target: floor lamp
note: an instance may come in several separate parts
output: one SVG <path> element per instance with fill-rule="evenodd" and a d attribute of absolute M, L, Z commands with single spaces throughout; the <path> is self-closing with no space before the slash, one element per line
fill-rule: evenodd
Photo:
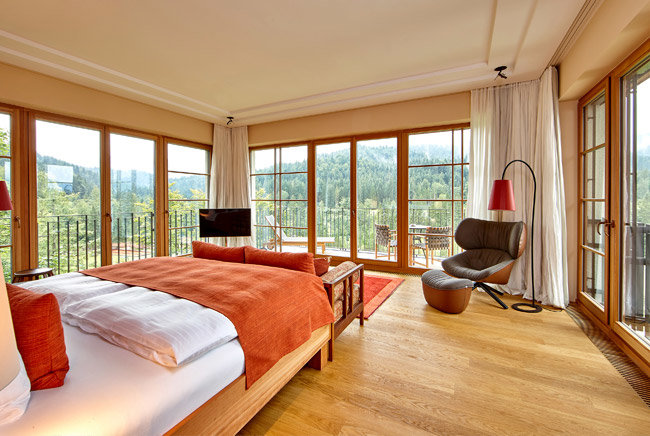
<path fill-rule="evenodd" d="M 519 162 L 525 165 L 530 171 L 533 178 L 533 182 L 534 186 L 530 244 L 531 262 L 532 294 L 532 303 L 516 303 L 511 306 L 513 309 L 524 312 L 534 313 L 541 312 L 542 306 L 535 304 L 534 256 L 534 227 L 536 194 L 536 178 L 533 170 L 528 163 L 520 159 L 516 159 L 509 162 L 504 168 L 501 180 L 494 180 L 490 197 L 488 208 L 490 210 L 502 210 L 515 211 L 515 205 L 512 181 L 505 179 L 505 173 L 509 166 L 515 162 Z"/>

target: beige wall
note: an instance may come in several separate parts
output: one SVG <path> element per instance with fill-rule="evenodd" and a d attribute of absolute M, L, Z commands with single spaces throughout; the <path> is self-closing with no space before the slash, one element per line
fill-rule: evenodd
<path fill-rule="evenodd" d="M 27 70 L 5 64 L 0 64 L 0 102 L 109 124 L 177 138 L 209 144 L 212 143 L 212 124 L 207 122 L 148 105 Z"/>
<path fill-rule="evenodd" d="M 318 115 L 248 126 L 249 145 L 260 145 L 349 135 L 456 123 L 469 121 L 470 113 L 470 92 L 464 92 L 455 94 L 425 98 Z"/>
<path fill-rule="evenodd" d="M 561 63 L 559 68 L 560 84 L 560 100 L 571 100 L 578 99 L 594 86 L 635 49 L 650 37 L 650 0 L 605 0 Z"/>
<path fill-rule="evenodd" d="M 578 125 L 577 100 L 561 101 L 559 108 L 561 131 L 562 155 L 563 173 L 565 185 L 567 235 L 568 281 L 570 300 L 574 302 L 577 297 L 577 247 L 578 241 L 577 236 L 578 212 L 577 208 L 578 184 Z"/>

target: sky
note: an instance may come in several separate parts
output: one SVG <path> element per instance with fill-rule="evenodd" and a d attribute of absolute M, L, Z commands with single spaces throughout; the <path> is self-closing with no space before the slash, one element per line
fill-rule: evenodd
<path fill-rule="evenodd" d="M 36 135 L 37 153 L 44 156 L 50 156 L 72 164 L 90 168 L 98 168 L 100 152 L 100 131 L 38 120 L 36 120 Z M 111 170 L 129 171 L 134 170 L 153 173 L 155 164 L 154 155 L 155 144 L 153 140 L 112 133 L 110 137 L 111 157 Z M 169 170 L 174 170 L 192 172 L 204 172 L 206 165 L 206 151 L 171 144 L 168 151 Z M 7 128 L 9 121 L 9 116 L 0 116 L 0 128 Z"/>

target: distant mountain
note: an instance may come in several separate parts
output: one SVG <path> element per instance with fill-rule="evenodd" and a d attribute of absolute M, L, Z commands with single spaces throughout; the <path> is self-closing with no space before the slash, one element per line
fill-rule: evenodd
<path fill-rule="evenodd" d="M 86 167 L 77 165 L 49 156 L 37 155 L 37 169 L 40 174 L 44 174 L 50 188 L 55 187 L 69 194 L 79 194 L 79 199 L 87 198 L 95 188 L 100 189 L 100 169 L 96 167 Z M 114 200 L 120 197 L 121 193 L 136 194 L 140 201 L 152 196 L 153 190 L 154 176 L 151 172 L 134 170 L 130 171 L 111 171 L 112 195 Z M 191 189 L 195 187 L 197 182 L 196 176 L 186 176 L 173 179 L 173 189 L 179 192 L 184 198 L 192 198 Z"/>

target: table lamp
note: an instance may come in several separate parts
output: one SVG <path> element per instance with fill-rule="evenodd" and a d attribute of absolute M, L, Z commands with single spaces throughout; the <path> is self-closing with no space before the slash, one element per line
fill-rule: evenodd
<path fill-rule="evenodd" d="M 29 401 L 31 385 L 17 348 L 5 282 L 3 277 L 0 286 L 0 414 L 0 425 L 14 421 L 23 415 Z M 12 210 L 11 199 L 5 181 L 0 181 L 0 210 Z M 2 271 L 2 263 L 0 259 L 0 271 Z"/>
<path fill-rule="evenodd" d="M 534 256 L 534 227 L 536 194 L 536 178 L 534 172 L 528 163 L 522 160 L 516 159 L 508 163 L 504 168 L 501 180 L 494 180 L 488 206 L 488 210 L 504 210 L 513 211 L 516 209 L 512 181 L 505 179 L 505 174 L 508 167 L 515 162 L 523 163 L 530 171 L 532 175 L 534 187 L 530 239 L 532 290 L 532 303 L 517 303 L 510 306 L 514 309 L 523 312 L 534 313 L 541 312 L 542 306 L 535 304 Z"/>

